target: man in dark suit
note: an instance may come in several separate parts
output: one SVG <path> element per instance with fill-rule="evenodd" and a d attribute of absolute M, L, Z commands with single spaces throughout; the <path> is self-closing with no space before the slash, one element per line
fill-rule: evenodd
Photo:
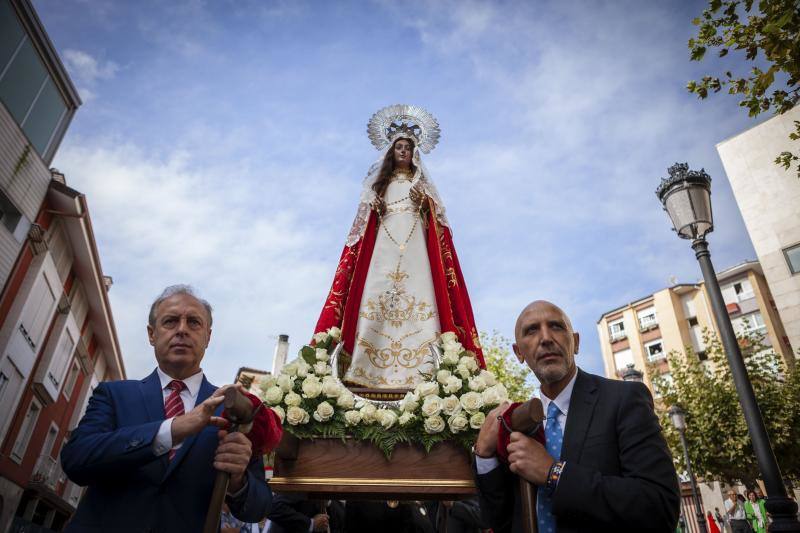
<path fill-rule="evenodd" d="M 305 495 L 296 493 L 274 493 L 272 505 L 268 518 L 271 522 L 267 533 L 304 533 L 329 531 L 331 533 L 342 533 L 343 529 L 345 508 L 341 502 L 333 500 L 327 503 L 325 512 L 321 512 L 320 500 L 309 500 Z"/>
<path fill-rule="evenodd" d="M 530 367 L 541 383 L 541 398 L 547 417 L 545 428 L 546 446 L 518 432 L 511 433 L 508 448 L 508 465 L 501 464 L 496 457 L 499 425 L 497 418 L 508 406 L 502 404 L 488 416 L 479 434 L 475 447 L 477 480 L 484 516 L 495 532 L 522 532 L 522 522 L 518 475 L 537 486 L 537 520 L 540 533 L 562 533 L 584 531 L 655 531 L 672 532 L 677 524 L 680 500 L 676 473 L 656 416 L 649 391 L 643 384 L 611 380 L 584 372 L 574 364 L 580 340 L 565 313 L 552 303 L 537 300 L 525 308 L 516 322 L 514 351 L 518 359 Z"/>
<path fill-rule="evenodd" d="M 227 501 L 234 515 L 244 522 L 258 522 L 269 510 L 271 494 L 264 477 L 261 457 L 251 457 L 251 443 L 244 434 L 219 430 L 227 423 L 220 415 L 224 392 L 205 380 L 200 364 L 210 339 L 212 319 L 210 305 L 195 296 L 190 287 L 179 285 L 167 288 L 151 307 L 147 330 L 158 364 L 156 370 L 144 379 L 100 383 L 94 392 L 84 416 L 61 452 L 62 468 L 72 481 L 88 488 L 66 532 L 109 531 L 150 531 L 154 532 L 201 531 L 210 499 L 216 471 L 230 472 Z"/>

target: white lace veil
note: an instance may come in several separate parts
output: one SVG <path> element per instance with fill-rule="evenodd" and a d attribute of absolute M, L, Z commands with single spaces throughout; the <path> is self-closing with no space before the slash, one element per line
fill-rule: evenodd
<path fill-rule="evenodd" d="M 416 170 L 412 180 L 412 186 L 426 194 L 433 201 L 435 208 L 435 216 L 440 224 L 449 227 L 445 212 L 445 208 L 427 169 L 422 161 L 417 141 L 407 136 L 399 135 L 382 150 L 378 158 L 370 167 L 363 183 L 358 210 L 347 239 L 346 246 L 352 246 L 363 237 L 372 205 L 376 199 L 376 194 L 372 187 L 379 177 L 381 167 L 385 159 L 398 139 L 402 138 L 410 140 L 414 143 L 412 160 Z"/>

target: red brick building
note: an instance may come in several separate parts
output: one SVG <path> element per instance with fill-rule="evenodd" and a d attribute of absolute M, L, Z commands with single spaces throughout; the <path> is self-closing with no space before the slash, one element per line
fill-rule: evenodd
<path fill-rule="evenodd" d="M 77 424 L 94 387 L 101 381 L 126 377 L 107 294 L 111 281 L 103 275 L 85 196 L 66 185 L 65 177 L 48 168 L 73 115 L 81 102 L 29 0 L 0 0 L 0 205 L 0 401 L 0 531 L 60 531 L 79 500 L 82 490 L 66 479 L 57 458 L 71 428 Z"/>

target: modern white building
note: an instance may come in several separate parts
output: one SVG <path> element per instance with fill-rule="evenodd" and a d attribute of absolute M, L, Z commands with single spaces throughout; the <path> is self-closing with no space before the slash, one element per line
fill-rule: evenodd
<path fill-rule="evenodd" d="M 797 175 L 796 164 L 789 171 L 775 164 L 774 160 L 782 151 L 800 152 L 800 141 L 790 141 L 789 134 L 795 129 L 794 122 L 800 120 L 800 105 L 785 114 L 776 117 L 716 145 L 740 210 L 786 332 L 787 340 L 795 357 L 800 357 L 800 179 Z"/>

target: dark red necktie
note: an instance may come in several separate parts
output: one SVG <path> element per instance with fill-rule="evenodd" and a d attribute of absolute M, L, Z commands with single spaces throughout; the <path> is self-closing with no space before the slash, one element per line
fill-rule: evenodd
<path fill-rule="evenodd" d="M 166 386 L 173 390 L 166 399 L 165 402 L 165 411 L 166 419 L 182 415 L 185 413 L 183 401 L 180 395 L 181 391 L 187 388 L 184 382 L 177 380 L 173 380 Z M 169 459 L 172 460 L 177 452 L 175 448 L 169 450 Z"/>

